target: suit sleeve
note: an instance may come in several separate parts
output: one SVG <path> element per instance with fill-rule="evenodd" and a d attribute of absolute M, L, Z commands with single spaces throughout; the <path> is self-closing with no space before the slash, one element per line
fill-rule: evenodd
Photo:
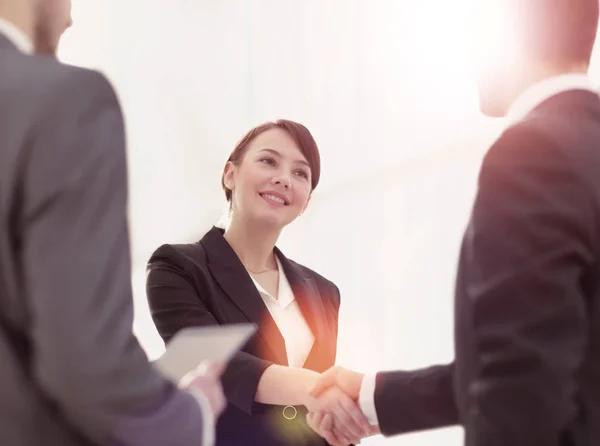
<path fill-rule="evenodd" d="M 128 230 L 126 215 L 127 186 L 123 121 L 115 95 L 105 78 L 91 71 L 78 70 L 56 83 L 43 106 L 26 154 L 22 188 L 23 206 L 20 219 L 22 273 L 29 312 L 32 349 L 32 372 L 35 380 L 48 399 L 76 430 L 97 444 L 148 445 L 194 445 L 202 436 L 202 414 L 194 398 L 161 379 L 148 362 L 145 354 L 132 332 L 133 317 Z"/>
<path fill-rule="evenodd" d="M 459 423 L 459 418 L 454 396 L 453 379 L 453 364 L 430 367 L 414 371 L 379 372 L 376 376 L 375 393 L 374 398 L 376 411 L 380 429 L 384 436 L 391 436 L 405 433 L 451 426 Z"/>
<path fill-rule="evenodd" d="M 466 444 L 481 446 L 513 446 L 558 445 L 560 435 L 575 413 L 576 375 L 584 357 L 589 322 L 586 316 L 585 277 L 593 265 L 592 245 L 598 225 L 591 192 L 576 174 L 571 160 L 552 143 L 530 129 L 521 126 L 508 130 L 491 149 L 482 166 L 478 192 L 465 242 L 466 246 L 461 265 L 468 299 L 473 304 L 472 331 L 478 364 L 468 392 L 469 410 L 465 417 Z"/>
<path fill-rule="evenodd" d="M 147 281 L 147 295 L 153 320 L 160 335 L 166 343 L 180 330 L 186 327 L 215 325 L 219 324 L 190 278 L 191 274 L 186 269 L 186 262 L 183 256 L 170 245 L 163 245 L 154 253 L 149 262 Z M 253 409 L 258 384 L 263 373 L 273 363 L 244 352 L 238 352 L 232 359 L 222 377 L 224 392 L 229 402 L 250 415 Z"/>

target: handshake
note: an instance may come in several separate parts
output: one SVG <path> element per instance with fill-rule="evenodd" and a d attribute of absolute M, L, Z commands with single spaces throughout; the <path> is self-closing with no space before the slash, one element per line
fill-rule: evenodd
<path fill-rule="evenodd" d="M 371 426 L 359 406 L 358 400 L 364 376 L 363 374 L 339 367 L 334 367 L 320 375 L 313 372 L 308 375 L 303 373 L 304 377 L 310 376 L 311 380 L 307 382 L 308 394 L 304 399 L 303 404 L 308 408 L 307 422 L 311 429 L 324 439 L 332 446 L 344 446 L 360 443 L 361 439 L 380 433 L 378 426 Z M 217 419 L 226 407 L 226 401 L 220 381 L 220 376 L 225 368 L 221 365 L 215 364 L 204 364 L 182 379 L 178 385 L 194 394 L 201 393 L 210 405 L 214 418 Z"/>
<path fill-rule="evenodd" d="M 310 391 L 306 406 L 309 412 L 307 418 L 308 425 L 332 446 L 344 446 L 352 444 L 359 444 L 361 439 L 378 434 L 380 429 L 376 426 L 371 426 L 359 406 L 358 400 L 364 375 L 360 373 L 338 367 L 333 367 L 316 378 L 316 382 Z"/>

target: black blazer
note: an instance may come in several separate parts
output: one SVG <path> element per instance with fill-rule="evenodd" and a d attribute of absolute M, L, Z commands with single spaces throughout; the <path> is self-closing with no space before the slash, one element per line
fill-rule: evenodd
<path fill-rule="evenodd" d="M 245 445 L 268 446 L 299 445 L 326 445 L 306 424 L 306 408 L 297 407 L 298 415 L 292 421 L 283 416 L 284 407 L 267 405 L 254 402 L 259 379 L 266 368 L 272 364 L 288 365 L 284 340 L 248 273 L 233 250 L 224 238 L 222 229 L 212 228 L 198 243 L 179 245 L 162 245 L 152 256 L 148 264 L 147 293 L 152 317 L 163 340 L 167 342 L 183 327 L 252 322 L 259 326 L 258 332 L 238 355 L 234 357 L 223 376 L 224 390 L 229 403 L 217 426 L 217 445 Z M 304 367 L 318 372 L 322 372 L 335 364 L 340 297 L 338 288 L 331 282 L 312 271 L 288 259 L 276 247 L 276 252 L 302 312 L 316 339 Z M 294 412 L 288 408 L 286 416 Z"/>
<path fill-rule="evenodd" d="M 455 342 L 456 358 L 453 364 L 412 372 L 391 372 L 378 374 L 375 401 L 382 431 L 388 435 L 461 423 L 465 429 L 465 443 L 469 446 L 593 446 L 600 444 L 600 101 L 596 94 L 586 91 L 571 91 L 559 94 L 545 101 L 521 122 L 507 129 L 486 154 L 480 173 L 478 192 L 461 250 L 455 296 Z M 397 410 L 407 407 L 399 417 Z"/>

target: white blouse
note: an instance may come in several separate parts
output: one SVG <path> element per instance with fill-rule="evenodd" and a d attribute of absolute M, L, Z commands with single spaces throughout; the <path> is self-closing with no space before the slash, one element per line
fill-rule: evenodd
<path fill-rule="evenodd" d="M 270 294 L 251 276 L 254 283 L 265 304 L 284 339 L 289 366 L 302 368 L 311 350 L 314 343 L 314 337 L 305 319 L 302 314 L 279 259 L 276 256 L 279 274 L 278 295 L 277 299 Z"/>

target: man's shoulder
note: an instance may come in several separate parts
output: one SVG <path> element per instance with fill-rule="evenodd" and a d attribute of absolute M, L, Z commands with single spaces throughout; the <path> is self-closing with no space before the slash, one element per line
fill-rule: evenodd
<path fill-rule="evenodd" d="M 597 148 L 600 143 L 600 115 L 579 113 L 579 121 L 557 109 L 555 113 L 540 113 L 534 114 L 504 130 L 487 152 L 483 160 L 480 178 L 491 171 L 501 172 L 505 175 L 509 175 L 512 181 L 541 181 L 552 181 L 556 184 L 580 184 L 598 200 L 600 187 L 600 152 Z M 514 175 L 519 171 L 521 175 Z"/>
<path fill-rule="evenodd" d="M 90 97 L 99 98 L 105 98 L 112 101 L 116 99 L 114 91 L 106 77 L 99 72 L 94 70 L 62 63 L 54 58 L 40 55 L 31 56 L 13 53 L 3 57 L 1 61 L 4 66 L 0 71 L 0 91 L 5 98 L 11 94 L 21 101 L 29 101 L 39 104 L 57 102 L 61 104 L 68 102 L 75 104 L 87 101 Z M 11 60 L 2 60 L 7 58 Z"/>
<path fill-rule="evenodd" d="M 499 136 L 489 149 L 486 157 L 486 161 L 524 161 L 528 159 L 538 161 L 557 159 L 571 158 L 578 153 L 589 148 L 589 143 L 600 139 L 600 123 L 577 123 L 559 114 L 536 113 L 528 116 L 524 119 L 507 127 Z M 594 133 L 594 125 L 597 129 Z"/>
<path fill-rule="evenodd" d="M 110 103 L 109 107 L 120 112 L 116 99 L 108 81 L 100 73 L 87 69 L 63 64 L 51 57 L 26 55 L 15 50 L 0 52 L 0 100 L 3 105 L 0 115 L 0 133 L 2 134 L 3 150 L 0 156 L 3 171 L 10 182 L 26 165 L 32 168 L 31 160 L 37 160 L 35 164 L 48 166 L 60 164 L 66 158 L 91 155 L 89 147 L 81 151 L 71 142 L 75 135 L 74 130 L 82 128 L 82 119 L 94 115 L 94 111 L 103 107 L 103 102 Z M 120 148 L 120 144 L 116 143 L 110 147 Z"/>
<path fill-rule="evenodd" d="M 589 109 L 582 108 L 566 110 L 543 110 L 531 114 L 523 120 L 507 128 L 498 139 L 490 151 L 498 155 L 502 153 L 501 159 L 525 160 L 534 161 L 538 163 L 564 163 L 579 172 L 585 172 L 591 169 L 597 171 L 600 167 L 600 152 L 596 149 L 600 143 L 600 106 L 592 114 Z"/>
<path fill-rule="evenodd" d="M 573 155 L 590 149 L 594 150 L 600 140 L 600 98 L 595 92 L 581 91 L 573 91 L 559 94 L 551 98 L 528 115 L 521 121 L 508 128 L 507 132 L 527 137 L 536 137 L 538 141 L 549 143 L 556 149 L 566 151 L 566 155 Z"/>

